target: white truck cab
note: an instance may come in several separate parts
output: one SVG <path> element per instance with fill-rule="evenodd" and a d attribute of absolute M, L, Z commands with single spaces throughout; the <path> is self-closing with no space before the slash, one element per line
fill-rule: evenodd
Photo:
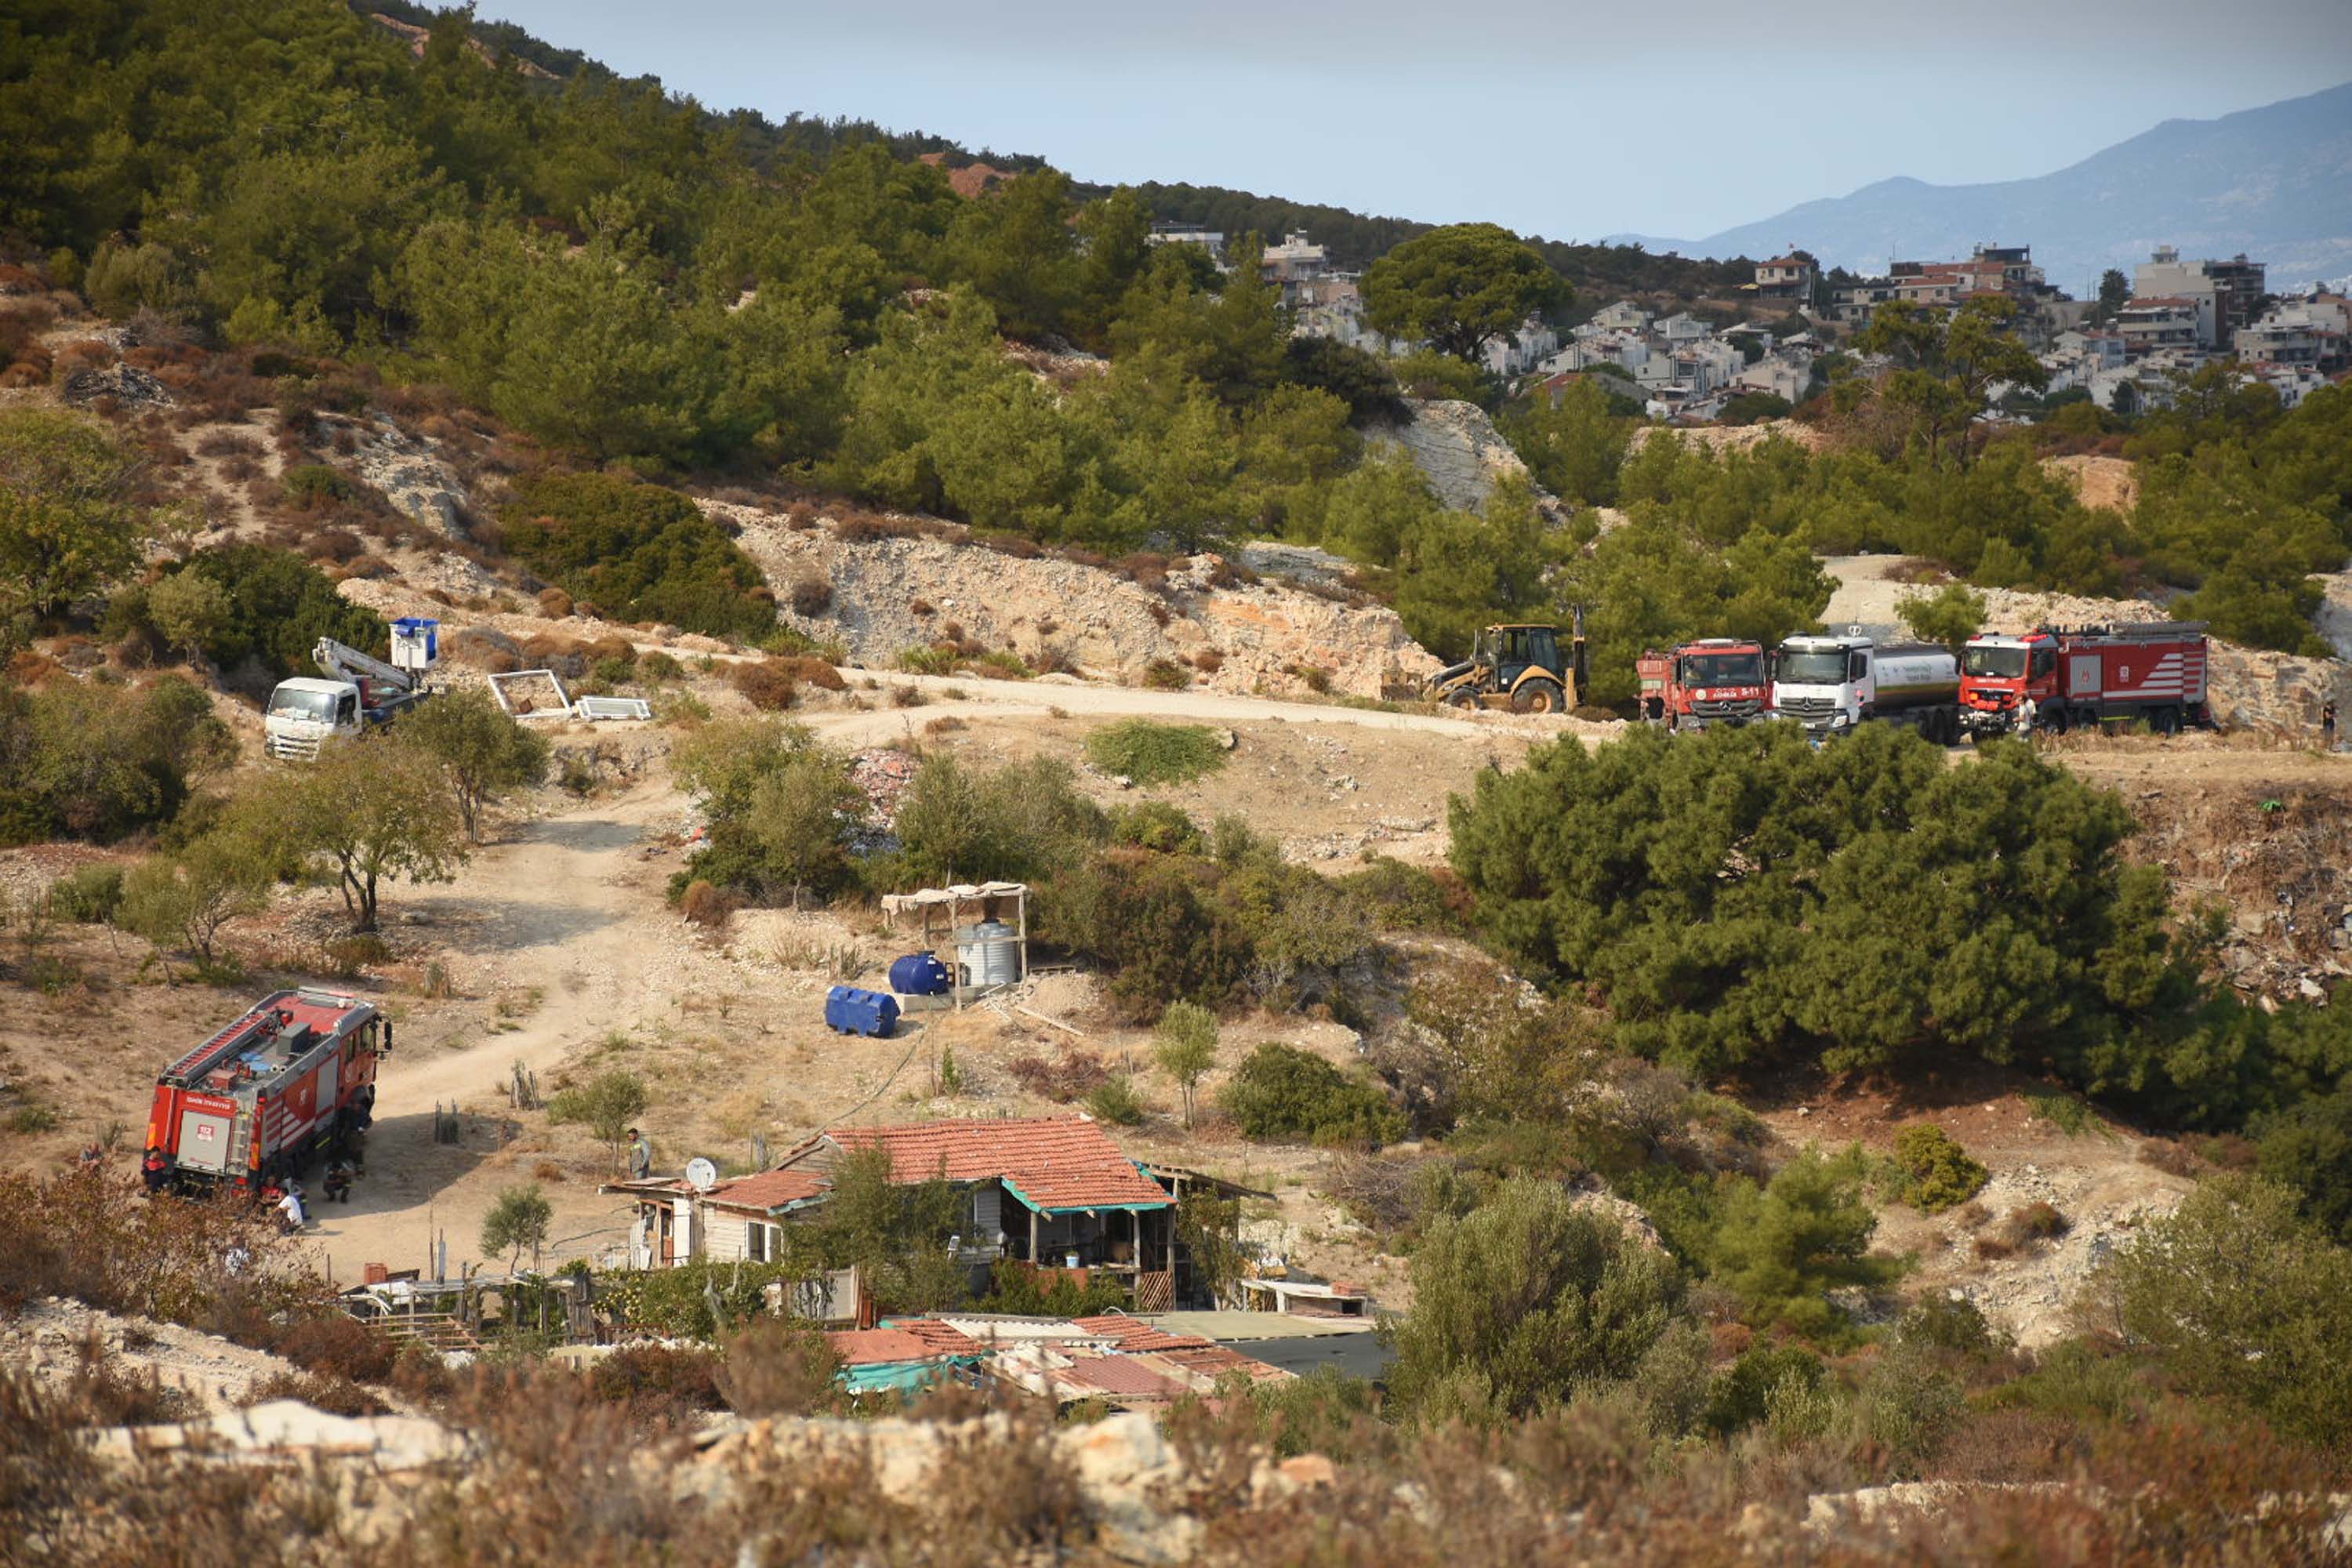
<path fill-rule="evenodd" d="M 1845 634 L 1792 636 L 1781 644 L 1775 659 L 1772 703 L 1776 716 L 1797 721 L 1815 735 L 1845 731 L 1872 718 L 1909 724 L 1940 743 L 1951 744 L 1958 734 L 1958 660 L 1948 648 L 1927 644 L 1880 644 L 1856 626 Z"/>
<path fill-rule="evenodd" d="M 281 681 L 273 690 L 265 711 L 266 749 L 270 756 L 283 760 L 313 761 L 331 737 L 357 735 L 369 725 L 384 723 L 398 712 L 433 694 L 424 676 L 437 661 L 437 620 L 406 616 L 391 624 L 391 662 L 379 660 L 331 638 L 320 638 L 312 653 L 322 677 L 297 677 Z"/>

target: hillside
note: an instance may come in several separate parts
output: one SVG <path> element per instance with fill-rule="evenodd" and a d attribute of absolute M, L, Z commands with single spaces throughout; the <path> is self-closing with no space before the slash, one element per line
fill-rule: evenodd
<path fill-rule="evenodd" d="M 1877 272 L 1891 259 L 1966 256 L 1977 243 L 2029 243 L 2052 282 L 2083 298 L 2106 267 L 2128 269 L 2158 244 L 2173 244 L 2189 257 L 2246 255 L 2270 262 L 2270 284 L 2278 289 L 2352 274 L 2352 83 L 2210 121 L 2172 120 L 2052 174 L 2007 182 L 1939 187 L 1907 176 L 1881 181 L 1842 197 L 1817 200 L 1700 239 L 1616 237 L 1690 256 L 1774 255 L 1792 243 L 1809 248 L 1827 265 Z"/>

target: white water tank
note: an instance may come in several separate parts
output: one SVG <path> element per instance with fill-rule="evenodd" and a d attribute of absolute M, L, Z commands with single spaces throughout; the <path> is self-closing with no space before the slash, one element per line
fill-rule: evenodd
<path fill-rule="evenodd" d="M 1021 977 L 1016 929 L 1003 921 L 991 920 L 960 929 L 955 933 L 958 964 L 964 984 L 984 986 L 1013 984 Z"/>

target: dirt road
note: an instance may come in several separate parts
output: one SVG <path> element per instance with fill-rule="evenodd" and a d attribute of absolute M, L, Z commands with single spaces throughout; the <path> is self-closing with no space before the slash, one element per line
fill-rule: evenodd
<path fill-rule="evenodd" d="M 340 1279 L 356 1279 L 362 1262 L 380 1261 L 399 1268 L 422 1263 L 433 1227 L 446 1229 L 453 1260 L 474 1256 L 474 1237 L 494 1194 L 486 1184 L 458 1183 L 499 1147 L 496 1123 L 475 1117 L 459 1144 L 436 1144 L 432 1134 L 436 1107 L 496 1110 L 517 1062 L 543 1076 L 585 1043 L 639 1026 L 669 1000 L 661 987 L 646 982 L 646 922 L 667 919 L 632 852 L 650 818 L 677 805 L 665 781 L 522 826 L 511 840 L 479 852 L 451 886 L 408 896 L 400 908 L 453 925 L 458 913 L 488 916 L 462 925 L 450 966 L 464 985 L 469 969 L 539 1003 L 510 1026 L 467 1047 L 431 1054 L 397 1048 L 380 1079 L 375 1126 L 367 1142 L 368 1172 L 349 1205 L 318 1206 L 315 1232 Z M 608 1205 L 585 1193 L 564 1208 L 602 1213 Z M 559 1213 L 558 1234 L 581 1213 Z"/>
<path fill-rule="evenodd" d="M 1048 679 L 1027 681 L 903 675 L 845 667 L 842 672 L 855 685 L 871 677 L 889 686 L 912 686 L 930 700 L 912 714 L 898 711 L 808 715 L 812 726 L 835 738 L 865 742 L 897 734 L 912 721 L 947 714 L 982 713 L 992 718 L 1045 717 L 1055 710 L 1077 718 L 1145 717 L 1173 721 L 1215 724 L 1265 721 L 1409 731 L 1467 737 L 1508 733 L 1548 738 L 1567 734 L 1605 738 L 1623 729 L 1620 722 L 1487 712 L 1461 716 L 1387 710 L 1325 703 L 1285 701 L 1204 690 L 1165 691 Z"/>

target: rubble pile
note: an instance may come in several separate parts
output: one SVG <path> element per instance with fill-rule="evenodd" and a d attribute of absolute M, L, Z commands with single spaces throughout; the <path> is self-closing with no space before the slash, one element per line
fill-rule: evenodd
<path fill-rule="evenodd" d="M 874 819 L 886 827 L 894 826 L 900 804 L 911 784 L 919 762 L 912 753 L 895 748 L 871 748 L 853 753 L 850 776 L 868 799 Z"/>
<path fill-rule="evenodd" d="M 2143 826 L 2130 852 L 2163 865 L 2187 904 L 2224 900 L 2234 913 L 2217 958 L 2238 988 L 2271 998 L 2324 1001 L 2352 970 L 2352 867 L 2347 866 L 2343 846 L 2352 842 L 2352 798 L 2330 790 L 2249 784 L 2229 788 L 2139 789 L 2128 800 Z"/>

